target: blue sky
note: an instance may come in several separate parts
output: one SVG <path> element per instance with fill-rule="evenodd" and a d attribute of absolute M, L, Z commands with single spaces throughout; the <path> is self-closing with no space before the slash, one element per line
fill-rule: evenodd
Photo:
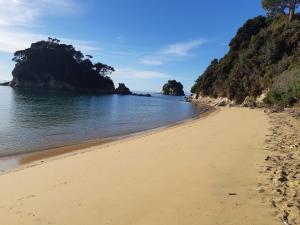
<path fill-rule="evenodd" d="M 265 13 L 261 8 L 261 0 L 217 0 L 213 1 L 191 0 L 45 0 L 0 0 L 0 80 L 11 80 L 11 72 L 14 66 L 11 60 L 14 51 L 28 47 L 30 43 L 51 37 L 57 38 L 68 44 L 72 44 L 84 53 L 93 55 L 95 61 L 100 61 L 115 67 L 116 72 L 111 76 L 115 83 L 124 82 L 131 90 L 147 90 L 160 91 L 163 84 L 170 79 L 175 79 L 182 82 L 188 91 L 195 80 L 205 69 L 213 58 L 221 58 L 228 49 L 228 43 L 245 20 Z"/>

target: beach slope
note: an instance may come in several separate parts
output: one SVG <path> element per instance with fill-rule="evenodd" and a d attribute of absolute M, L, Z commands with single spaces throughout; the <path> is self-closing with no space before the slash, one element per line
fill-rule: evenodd
<path fill-rule="evenodd" d="M 259 192 L 259 183 L 264 182 L 264 175 L 260 172 L 266 153 L 263 149 L 265 136 L 269 131 L 269 121 L 262 111 L 238 108 L 224 108 L 214 112 L 205 118 L 199 119 L 176 126 L 108 144 L 48 160 L 41 164 L 20 169 L 0 176 L 0 216 L 1 224 L 10 225 L 60 224 L 81 225 L 240 225 L 273 225 L 282 224 L 273 214 L 268 202 L 263 202 Z"/>

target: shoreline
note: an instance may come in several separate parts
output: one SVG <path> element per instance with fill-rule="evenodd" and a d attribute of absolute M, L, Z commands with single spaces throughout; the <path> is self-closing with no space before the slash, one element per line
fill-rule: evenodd
<path fill-rule="evenodd" d="M 278 225 L 283 223 L 274 214 L 274 210 L 268 200 L 261 198 L 266 195 L 260 192 L 261 188 L 261 183 L 265 182 L 266 176 L 261 171 L 265 164 L 264 160 L 268 153 L 264 150 L 264 142 L 270 127 L 269 120 L 262 110 L 239 108 L 221 108 L 204 117 L 164 129 L 106 144 L 47 159 L 44 163 L 33 163 L 0 175 L 1 200 L 0 213 L 5 224 L 16 225 L 21 223 L 25 225 L 46 224 L 72 224 L 76 225 L 85 224 L 116 224 L 129 225 L 147 224 L 151 225 L 198 224 L 206 225 L 217 224 L 227 225 L 236 224 L 267 224 Z"/>
<path fill-rule="evenodd" d="M 212 113 L 217 110 L 216 108 L 208 105 L 202 104 L 195 104 L 198 109 L 198 113 L 193 117 L 178 121 L 174 122 L 170 124 L 147 130 L 109 137 L 105 138 L 101 138 L 93 139 L 85 141 L 79 141 L 75 143 L 71 143 L 56 147 L 42 149 L 24 153 L 14 154 L 6 156 L 0 158 L 0 175 L 18 170 L 19 167 L 23 168 L 24 167 L 42 163 L 52 158 L 56 158 L 62 156 L 78 152 L 79 153 L 85 150 L 85 149 L 98 146 L 99 147 L 105 146 L 105 145 L 124 140 L 141 137 L 145 135 L 149 135 L 153 133 L 173 127 L 179 126 L 183 124 L 191 122 L 198 119 L 204 118 L 208 116 Z"/>

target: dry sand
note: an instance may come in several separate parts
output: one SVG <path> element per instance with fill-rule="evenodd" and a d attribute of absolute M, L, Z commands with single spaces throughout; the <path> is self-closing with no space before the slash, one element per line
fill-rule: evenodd
<path fill-rule="evenodd" d="M 274 211 L 268 202 L 263 202 L 259 192 L 258 184 L 265 181 L 265 175 L 260 171 L 267 153 L 263 148 L 265 136 L 269 133 L 269 119 L 262 111 L 238 108 L 223 108 L 204 118 L 141 136 L 107 144 L 100 147 L 92 147 L 80 153 L 66 155 L 47 160 L 40 165 L 30 166 L 0 176 L 0 222 L 4 225 L 33 225 L 37 224 L 78 225 L 260 225 L 274 225 L 283 223 L 273 215 Z"/>
<path fill-rule="evenodd" d="M 268 153 L 266 160 L 265 172 L 268 178 L 266 183 L 261 186 L 265 193 L 265 198 L 270 200 L 272 204 L 278 211 L 278 217 L 284 220 L 286 224 L 295 225 L 300 225 L 300 108 L 296 108 L 292 109 L 288 109 L 280 113 L 270 113 L 271 133 L 266 141 L 267 145 Z"/>

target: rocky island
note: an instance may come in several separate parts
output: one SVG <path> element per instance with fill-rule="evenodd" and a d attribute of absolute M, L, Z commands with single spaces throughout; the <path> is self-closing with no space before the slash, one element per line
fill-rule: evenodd
<path fill-rule="evenodd" d="M 152 95 L 150 94 L 132 93 L 128 87 L 126 87 L 124 83 L 119 83 L 119 84 L 118 88 L 115 89 L 115 93 L 121 95 L 130 95 L 134 96 L 147 97 L 152 97 Z"/>
<path fill-rule="evenodd" d="M 184 96 L 183 85 L 179 82 L 178 82 L 175 80 L 169 80 L 168 83 L 166 83 L 163 87 L 162 93 L 165 95 L 176 96 Z"/>
<path fill-rule="evenodd" d="M 13 77 L 12 81 L 5 84 L 12 87 L 39 88 L 53 90 L 60 90 L 102 94 L 111 94 L 115 92 L 114 84 L 108 75 L 114 72 L 114 68 L 102 63 L 92 63 L 92 56 L 88 55 L 84 56 L 82 52 L 78 51 L 71 45 L 61 44 L 59 40 L 54 38 L 48 38 L 48 41 L 41 41 L 31 44 L 30 48 L 24 50 L 16 51 L 12 60 L 16 63 L 12 73 Z"/>
<path fill-rule="evenodd" d="M 126 87 L 124 83 L 119 83 L 118 89 L 117 87 L 115 91 L 117 93 L 115 94 L 126 95 L 132 95 L 132 93 L 128 87 Z"/>

